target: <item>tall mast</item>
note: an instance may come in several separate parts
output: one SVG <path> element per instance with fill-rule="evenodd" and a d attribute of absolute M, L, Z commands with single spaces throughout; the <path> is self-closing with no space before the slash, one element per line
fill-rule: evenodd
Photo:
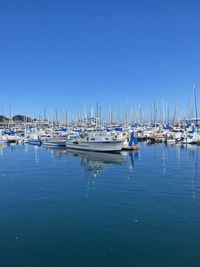
<path fill-rule="evenodd" d="M 10 103 L 9 110 L 9 128 L 11 126 L 12 116 L 12 108 Z"/>
<path fill-rule="evenodd" d="M 170 121 L 169 123 L 169 105 L 170 104 L 166 103 L 167 115 L 167 123 L 169 126 Z"/>
<path fill-rule="evenodd" d="M 162 123 L 164 126 L 165 122 L 165 102 L 163 98 L 163 104 L 162 117 Z"/>
<path fill-rule="evenodd" d="M 65 123 L 67 127 L 67 116 L 68 118 L 67 114 L 67 110 L 66 108 L 65 115 Z"/>
<path fill-rule="evenodd" d="M 194 103 L 195 111 L 196 121 L 196 125 L 198 122 L 198 116 L 197 107 L 196 96 L 196 92 L 195 83 L 193 83 L 193 93 Z"/>
<path fill-rule="evenodd" d="M 154 111 L 154 128 L 156 124 L 156 103 L 154 98 L 154 109 L 153 107 Z"/>
<path fill-rule="evenodd" d="M 100 128 L 102 125 L 102 116 L 101 111 L 102 113 L 101 107 L 100 105 L 99 109 L 99 113 L 100 123 Z"/>
<path fill-rule="evenodd" d="M 46 109 L 44 107 L 44 122 L 46 122 Z"/>
<path fill-rule="evenodd" d="M 55 108 L 56 121 L 56 125 L 58 126 L 58 117 L 57 108 Z"/>
<path fill-rule="evenodd" d="M 173 124 L 175 124 L 177 113 L 177 102 L 174 107 L 173 121 Z"/>
<path fill-rule="evenodd" d="M 110 106 L 109 114 L 110 116 L 109 121 L 110 119 L 110 126 L 112 123 L 113 118 L 112 115 L 113 117 L 112 111 L 112 107 Z"/>

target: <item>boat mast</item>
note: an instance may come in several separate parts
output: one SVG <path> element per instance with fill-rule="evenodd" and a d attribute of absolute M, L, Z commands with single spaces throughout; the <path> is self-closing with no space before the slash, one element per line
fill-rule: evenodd
<path fill-rule="evenodd" d="M 109 117 L 110 123 L 111 126 L 112 124 L 113 116 L 112 118 L 113 114 L 112 113 L 112 109 L 111 105 L 109 111 L 109 115 L 110 119 Z"/>
<path fill-rule="evenodd" d="M 55 108 L 56 121 L 56 126 L 58 126 L 58 117 L 57 108 Z"/>
<path fill-rule="evenodd" d="M 10 103 L 9 110 L 9 129 L 11 127 L 12 119 L 12 108 Z"/>
<path fill-rule="evenodd" d="M 197 107 L 196 96 L 196 92 L 195 83 L 193 83 L 193 95 L 194 101 L 195 113 L 196 119 L 195 117 L 196 123 L 197 125 L 198 123 L 198 116 Z"/>
<path fill-rule="evenodd" d="M 67 127 L 68 121 L 68 113 L 66 108 L 65 115 L 65 123 Z"/>
<path fill-rule="evenodd" d="M 44 122 L 46 122 L 46 110 L 44 106 Z"/>
<path fill-rule="evenodd" d="M 164 126 L 165 122 L 165 102 L 163 98 L 163 104 L 162 117 L 162 123 Z"/>
<path fill-rule="evenodd" d="M 156 125 L 156 103 L 154 98 L 154 108 L 153 106 L 154 112 L 154 128 Z"/>

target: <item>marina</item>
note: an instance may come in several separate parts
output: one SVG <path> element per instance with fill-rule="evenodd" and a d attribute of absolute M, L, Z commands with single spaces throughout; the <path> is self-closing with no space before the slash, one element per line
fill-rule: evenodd
<path fill-rule="evenodd" d="M 0 132 L 0 199 L 2 214 L 0 222 L 0 236 L 1 266 L 9 267 L 32 266 L 42 267 L 89 266 L 109 267 L 114 266 L 137 266 L 141 267 L 158 266 L 180 266 L 184 267 L 191 266 L 198 267 L 200 260 L 199 254 L 200 190 L 200 167 L 199 163 L 200 135 L 198 120 L 182 120 L 178 122 L 167 124 L 161 122 L 140 124 L 136 123 L 101 123 L 99 118 L 87 119 L 83 123 L 77 122 L 65 124 L 58 121 L 47 122 L 43 120 L 26 123 L 19 121 L 1 125 Z M 11 252 L 12 258 L 8 257 Z"/>
<path fill-rule="evenodd" d="M 199 147 L 192 145 L 183 146 L 179 145 L 167 146 L 163 143 L 157 143 L 149 145 L 145 142 L 140 142 L 140 150 L 132 152 L 123 151 L 118 153 L 110 153 L 31 145 L 22 143 L 0 144 L 0 203 L 1 207 L 0 234 L 1 266 L 39 266 L 59 267 L 70 266 L 135 266 L 157 266 L 162 258 L 162 266 L 199 266 L 199 237 L 200 182 Z"/>
<path fill-rule="evenodd" d="M 1 1 L 0 16 L 0 89 L 1 93 L 0 104 L 0 267 L 200 267 L 200 108 L 200 74 L 200 33 L 200 1 L 57 1 L 53 0 L 15 1 Z"/>
<path fill-rule="evenodd" d="M 64 125 L 61 123 L 53 121 L 48 123 L 41 120 L 41 121 L 25 123 L 21 121 L 0 125 L 0 144 L 7 143 L 27 143 L 35 145 L 41 145 L 53 147 L 64 147 L 72 149 L 80 149 L 98 151 L 110 151 L 131 150 L 135 150 L 139 149 L 139 142 L 146 141 L 148 144 L 163 143 L 167 145 L 200 145 L 200 129 L 197 119 L 189 121 L 183 120 L 175 123 L 167 124 L 162 124 L 162 122 L 158 122 L 154 125 L 150 123 L 141 124 L 135 123 L 126 124 L 128 123 L 117 123 L 110 125 L 109 123 L 99 124 L 99 118 L 93 118 L 94 124 L 89 120 L 90 123 L 83 123 L 78 122 Z"/>

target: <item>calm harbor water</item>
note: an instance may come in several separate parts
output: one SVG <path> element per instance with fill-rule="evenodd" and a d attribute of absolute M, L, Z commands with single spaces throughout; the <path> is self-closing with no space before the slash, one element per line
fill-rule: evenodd
<path fill-rule="evenodd" d="M 93 267 L 114 267 L 118 266 L 151 267 L 200 266 L 200 180 L 199 147 L 193 147 L 181 148 L 180 146 L 168 147 L 161 144 L 148 146 L 141 143 L 141 150 L 137 153 L 108 154 L 104 153 L 69 151 L 50 149 L 28 145 L 20 145 L 0 146 L 0 267 L 74 267 L 78 266 Z"/>

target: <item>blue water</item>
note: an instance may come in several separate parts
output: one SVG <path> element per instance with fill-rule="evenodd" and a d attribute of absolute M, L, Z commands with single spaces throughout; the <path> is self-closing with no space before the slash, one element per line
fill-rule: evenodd
<path fill-rule="evenodd" d="M 91 267 L 116 267 L 120 266 L 149 267 L 178 267 L 186 267 L 200 266 L 200 167 L 198 155 L 199 147 L 168 147 L 161 144 L 148 146 L 141 144 L 141 150 L 137 153 L 113 154 L 56 150 L 28 145 L 20 145 L 0 146 L 0 267 Z"/>

